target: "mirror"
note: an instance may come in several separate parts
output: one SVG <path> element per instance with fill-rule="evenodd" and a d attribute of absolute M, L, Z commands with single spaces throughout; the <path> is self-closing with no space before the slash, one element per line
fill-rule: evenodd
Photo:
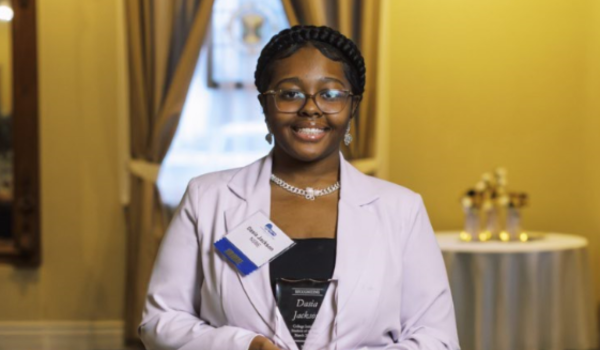
<path fill-rule="evenodd" d="M 14 154 L 12 142 L 13 99 L 12 72 L 13 68 L 12 63 L 12 21 L 14 17 L 11 1 L 1 1 L 0 4 L 0 239 L 6 240 L 11 238 L 13 230 L 12 213 L 14 195 L 13 178 L 14 165 L 13 160 Z"/>
<path fill-rule="evenodd" d="M 36 266 L 40 264 L 39 193 L 38 107 L 35 0 L 0 0 L 0 262 L 23 266 Z"/>

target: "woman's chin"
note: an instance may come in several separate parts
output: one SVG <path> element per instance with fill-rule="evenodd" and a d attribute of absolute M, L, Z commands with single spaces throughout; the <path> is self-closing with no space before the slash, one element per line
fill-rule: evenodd
<path fill-rule="evenodd" d="M 323 147 L 323 145 L 315 144 L 297 144 L 295 145 L 290 145 L 284 148 L 285 153 L 292 158 L 304 162 L 312 162 L 320 160 L 326 158 L 337 151 L 339 152 L 339 147 Z"/>

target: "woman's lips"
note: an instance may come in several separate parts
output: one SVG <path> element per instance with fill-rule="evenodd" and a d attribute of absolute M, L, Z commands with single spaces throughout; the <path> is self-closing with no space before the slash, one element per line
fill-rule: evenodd
<path fill-rule="evenodd" d="M 292 128 L 294 135 L 298 138 L 303 141 L 312 142 L 316 142 L 320 140 L 325 137 L 327 132 L 329 131 L 328 128 L 323 128 L 307 127 L 305 128 Z"/>

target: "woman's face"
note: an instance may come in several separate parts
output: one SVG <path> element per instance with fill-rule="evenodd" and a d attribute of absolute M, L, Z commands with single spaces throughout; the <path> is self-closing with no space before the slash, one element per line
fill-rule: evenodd
<path fill-rule="evenodd" d="M 350 119 L 352 115 L 353 106 L 352 99 L 348 98 L 346 104 L 342 110 L 336 113 L 323 113 L 315 103 L 314 99 L 308 97 L 306 103 L 301 109 L 294 113 L 284 113 L 279 111 L 275 104 L 275 95 L 261 95 L 261 102 L 269 127 L 275 138 L 275 147 L 280 149 L 293 158 L 308 162 L 323 159 L 339 152 L 340 143 L 343 138 Z M 301 91 L 308 95 L 312 95 L 323 90 L 331 89 L 350 91 L 351 87 L 345 76 L 342 63 L 334 61 L 326 57 L 317 49 L 310 45 L 300 49 L 290 56 L 274 62 L 268 90 L 290 90 Z"/>

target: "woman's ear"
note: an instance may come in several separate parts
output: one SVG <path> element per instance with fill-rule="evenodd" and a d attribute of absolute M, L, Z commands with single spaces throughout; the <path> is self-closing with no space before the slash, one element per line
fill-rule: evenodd
<path fill-rule="evenodd" d="M 360 103 L 362 100 L 362 95 L 360 96 L 358 96 L 352 99 L 352 110 L 351 117 L 354 117 L 357 113 L 359 109 Z"/>

